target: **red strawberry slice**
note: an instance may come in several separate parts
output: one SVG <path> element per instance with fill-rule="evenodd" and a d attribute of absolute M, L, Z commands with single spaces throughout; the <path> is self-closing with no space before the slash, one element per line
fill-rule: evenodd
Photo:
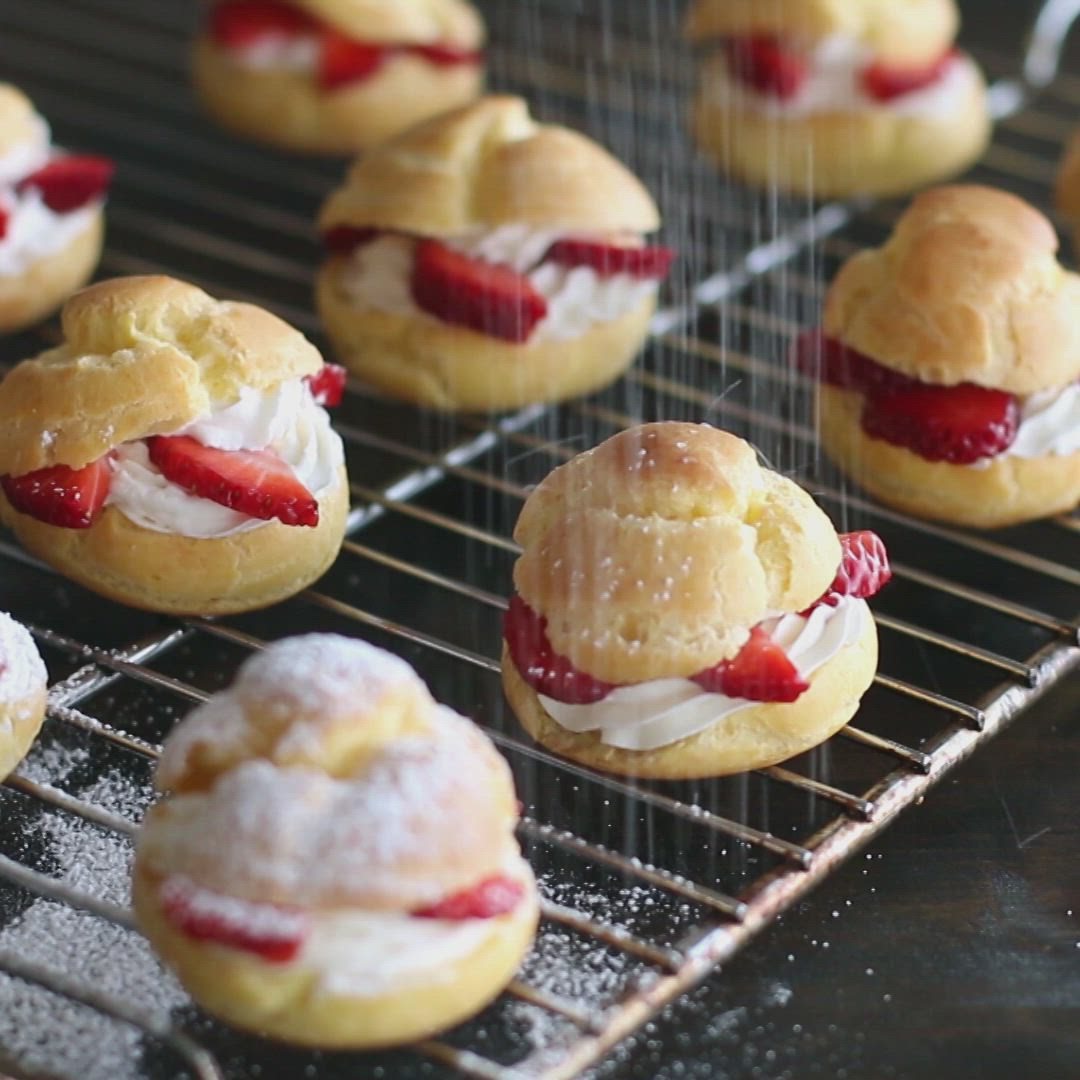
<path fill-rule="evenodd" d="M 430 44 L 426 45 L 409 45 L 406 50 L 421 57 L 438 66 L 452 66 L 482 63 L 483 57 L 483 52 L 445 44 Z"/>
<path fill-rule="evenodd" d="M 414 917 L 460 921 L 468 919 L 488 919 L 507 914 L 515 910 L 525 895 L 525 887 L 521 882 L 504 876 L 494 876 L 483 881 L 471 888 L 453 895 L 433 905 L 413 912 Z"/>
<path fill-rule="evenodd" d="M 732 39 L 728 44 L 727 51 L 728 62 L 733 73 L 761 94 L 787 100 L 795 98 L 808 76 L 808 66 L 805 59 L 797 53 L 786 48 L 778 38 L 765 36 Z"/>
<path fill-rule="evenodd" d="M 536 612 L 515 594 L 511 597 L 503 625 L 504 635 L 512 661 L 526 683 L 539 693 L 567 704 L 589 704 L 603 699 L 614 689 L 614 685 L 596 679 L 576 669 L 568 659 L 555 652 L 546 635 L 547 620 Z"/>
<path fill-rule="evenodd" d="M 317 404 L 326 407 L 334 407 L 340 404 L 343 396 L 347 380 L 347 371 L 341 365 L 326 363 L 318 372 L 307 377 L 306 381 Z"/>
<path fill-rule="evenodd" d="M 792 348 L 793 363 L 804 375 L 840 388 L 857 390 L 864 393 L 879 389 L 897 389 L 920 385 L 916 380 L 879 364 L 837 340 L 827 337 L 821 330 L 815 329 L 799 333 Z"/>
<path fill-rule="evenodd" d="M 752 629 L 748 640 L 736 656 L 694 676 L 693 680 L 710 692 L 754 701 L 791 703 L 810 687 L 781 646 L 759 626 Z"/>
<path fill-rule="evenodd" d="M 159 899 L 166 918 L 182 933 L 195 940 L 212 942 L 254 954 L 269 962 L 283 963 L 293 960 L 299 953 L 310 931 L 310 921 L 307 915 L 298 909 L 236 899 L 201 888 L 185 877 L 176 876 L 167 879 L 160 888 Z"/>
<path fill-rule="evenodd" d="M 24 178 L 16 187 L 20 193 L 31 187 L 41 191 L 43 200 L 48 207 L 58 213 L 69 212 L 80 208 L 101 195 L 107 190 L 115 171 L 115 165 L 106 158 L 86 155 L 78 156 L 73 155 L 54 159 L 40 169 Z"/>
<path fill-rule="evenodd" d="M 65 528 L 82 529 L 91 527 L 100 515 L 109 492 L 111 473 L 108 455 L 84 467 L 76 470 L 63 465 L 46 468 L 16 477 L 4 476 L 0 480 L 5 495 L 14 509 L 48 524 Z"/>
<path fill-rule="evenodd" d="M 296 37 L 313 32 L 318 24 L 311 16 L 290 4 L 273 0 L 225 0 L 214 7 L 210 14 L 209 27 L 213 40 L 227 48 L 242 49 L 269 37 Z"/>
<path fill-rule="evenodd" d="M 166 478 L 190 493 L 262 520 L 276 519 L 289 526 L 317 526 L 319 519 L 318 502 L 296 477 L 291 468 L 274 451 L 227 451 L 205 446 L 188 436 L 157 436 L 146 439 L 150 458 Z"/>
<path fill-rule="evenodd" d="M 547 252 L 545 259 L 571 267 L 586 266 L 603 276 L 627 274 L 640 279 L 660 279 L 666 278 L 676 253 L 670 248 L 659 246 L 635 247 L 625 247 L 594 240 L 571 238 L 557 241 Z"/>
<path fill-rule="evenodd" d="M 323 28 L 321 35 L 321 46 L 319 70 L 319 84 L 325 90 L 334 90 L 369 78 L 379 70 L 392 50 L 388 47 L 356 41 L 330 28 Z"/>
<path fill-rule="evenodd" d="M 881 538 L 874 531 L 864 530 L 850 533 L 841 534 L 842 560 L 835 579 L 823 596 L 803 614 L 808 614 L 816 607 L 823 604 L 835 607 L 843 597 L 865 599 L 876 595 L 892 577 L 887 551 Z"/>
<path fill-rule="evenodd" d="M 329 253 L 334 255 L 351 253 L 354 249 L 370 242 L 380 235 L 380 230 L 364 227 L 358 227 L 339 225 L 326 230 L 322 235 L 324 245 Z"/>
<path fill-rule="evenodd" d="M 2 207 L 0 207 L 0 242 L 5 238 L 10 218 L 10 215 L 8 211 Z"/>
<path fill-rule="evenodd" d="M 1005 392 L 966 383 L 951 387 L 917 384 L 904 389 L 873 393 L 864 404 L 861 426 L 868 435 L 908 449 L 928 460 L 967 464 L 1000 454 L 1014 442 L 1019 422 L 1019 407 L 1016 397 Z"/>
<path fill-rule="evenodd" d="M 879 60 L 861 71 L 861 81 L 865 92 L 874 99 L 883 102 L 888 102 L 931 85 L 943 78 L 959 55 L 957 50 L 951 49 L 932 63 L 920 68 L 903 68 L 887 65 Z"/>
<path fill-rule="evenodd" d="M 417 245 L 412 282 L 413 298 L 424 311 L 446 322 L 515 343 L 526 342 L 535 327 L 547 314 L 547 302 L 525 276 L 508 267 L 474 259 L 433 240 L 425 240 Z"/>

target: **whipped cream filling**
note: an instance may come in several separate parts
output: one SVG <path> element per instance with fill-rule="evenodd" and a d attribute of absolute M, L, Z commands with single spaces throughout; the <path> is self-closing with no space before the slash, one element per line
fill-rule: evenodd
<path fill-rule="evenodd" d="M 318 499 L 338 482 L 338 471 L 344 460 L 343 442 L 331 426 L 328 412 L 316 403 L 304 379 L 292 379 L 264 391 L 244 387 L 237 402 L 217 408 L 174 434 L 188 435 L 204 445 L 227 451 L 273 449 L 292 469 L 300 482 Z M 114 451 L 110 491 L 106 501 L 138 525 L 154 531 L 202 539 L 223 537 L 272 524 L 186 492 L 170 481 L 151 462 L 145 441 L 124 443 Z"/>
<path fill-rule="evenodd" d="M 35 263 L 66 248 L 91 225 L 103 205 L 102 200 L 96 200 L 74 211 L 58 213 L 46 205 L 39 190 L 32 187 L 21 193 L 15 191 L 18 183 L 48 163 L 52 154 L 50 147 L 50 129 L 42 118 L 36 117 L 34 137 L 13 147 L 0 157 L 0 207 L 7 219 L 4 234 L 0 241 L 0 277 L 22 275 Z"/>
<path fill-rule="evenodd" d="M 1023 458 L 1037 458 L 1047 456 L 1065 456 L 1080 452 L 1080 382 L 1075 382 L 1065 387 L 1040 392 L 1020 401 L 1020 422 L 1014 442 L 1002 455 Z M 988 464 L 996 459 L 983 459 Z"/>
<path fill-rule="evenodd" d="M 300 35 L 268 34 L 245 46 L 223 50 L 232 64 L 245 69 L 255 71 L 277 70 L 313 74 L 317 71 L 321 49 L 321 42 L 317 35 Z"/>
<path fill-rule="evenodd" d="M 866 92 L 862 84 L 862 72 L 875 61 L 875 54 L 856 40 L 838 35 L 821 40 L 808 54 L 808 76 L 796 95 L 789 99 L 760 93 L 732 72 L 723 54 L 719 55 L 714 93 L 717 99 L 726 102 L 736 97 L 740 104 L 754 111 L 788 118 L 830 113 L 852 113 L 872 111 L 887 111 L 895 115 L 938 117 L 948 115 L 955 110 L 973 84 L 980 80 L 978 70 L 972 60 L 964 55 L 957 56 L 940 79 L 930 85 L 888 101 L 877 100 Z"/>
<path fill-rule="evenodd" d="M 646 299 L 656 295 L 660 282 L 639 279 L 627 274 L 603 276 L 587 266 L 573 268 L 550 262 L 538 262 L 564 232 L 537 229 L 523 225 L 509 225 L 451 241 L 447 244 L 475 258 L 506 265 L 527 276 L 535 289 L 546 298 L 549 314 L 536 326 L 528 342 L 573 340 L 580 337 L 594 325 L 616 320 L 637 309 Z M 390 234 L 355 248 L 340 272 L 340 289 L 357 308 L 440 321 L 424 312 L 413 300 L 411 285 L 415 240 Z"/>
<path fill-rule="evenodd" d="M 704 731 L 726 717 L 763 703 L 707 691 L 689 678 L 674 678 L 651 681 L 617 688 L 601 701 L 589 704 L 567 704 L 539 694 L 540 705 L 561 726 L 572 733 L 598 732 L 602 743 L 622 749 L 645 751 L 662 748 Z M 871 615 L 866 601 L 844 596 L 836 607 L 821 604 L 807 616 L 793 613 L 766 620 L 761 625 L 774 640 L 781 645 L 802 676 L 807 679 L 841 651 L 859 640 Z"/>

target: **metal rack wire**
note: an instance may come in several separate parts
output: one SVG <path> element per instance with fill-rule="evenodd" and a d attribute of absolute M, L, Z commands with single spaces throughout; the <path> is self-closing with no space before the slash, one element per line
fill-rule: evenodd
<path fill-rule="evenodd" d="M 64 582 L 12 544 L 0 541 L 5 606 L 31 626 L 54 675 L 42 745 L 0 793 L 15 834 L 0 846 L 0 923 L 13 926 L 39 897 L 134 934 L 126 904 L 102 894 L 93 867 L 73 885 L 28 838 L 44 813 L 129 844 L 148 793 L 143 783 L 125 806 L 88 795 L 109 771 L 143 778 L 175 717 L 229 679 L 242 657 L 268 639 L 314 627 L 360 634 L 405 654 L 446 701 L 482 722 L 512 762 L 527 809 L 521 834 L 546 891 L 538 957 L 484 1016 L 439 1040 L 363 1062 L 373 1075 L 572 1078 L 724 960 L 1080 661 L 1080 590 L 1075 515 L 987 536 L 918 522 L 864 500 L 818 458 L 809 386 L 782 362 L 792 335 L 815 316 L 824 283 L 847 254 L 884 236 L 899 208 L 762 199 L 718 179 L 672 126 L 690 82 L 685 57 L 644 45 L 644 34 L 674 34 L 678 4 L 632 5 L 592 16 L 561 0 L 541 0 L 530 7 L 492 3 L 495 82 L 527 91 L 543 113 L 588 128 L 636 165 L 664 201 L 670 238 L 684 253 L 681 274 L 642 363 L 612 390 L 558 409 L 533 407 L 500 419 L 432 417 L 379 400 L 354 384 L 338 419 L 354 480 L 349 537 L 337 564 L 319 585 L 271 612 L 217 621 L 158 619 L 113 607 Z M 881 670 L 855 722 L 817 752 L 749 776 L 697 783 L 635 783 L 562 762 L 523 739 L 503 707 L 498 678 L 499 621 L 515 551 L 509 532 L 528 486 L 578 450 L 643 417 L 709 418 L 752 438 L 771 461 L 805 483 L 846 528 L 869 523 L 887 535 L 898 580 L 874 605 L 883 643 Z M 60 141 L 113 153 L 120 163 L 103 274 L 166 271 L 273 308 L 319 340 L 308 296 L 318 252 L 309 221 L 341 167 L 282 158 L 219 136 L 195 115 L 184 82 L 184 42 L 192 15 L 174 4 L 107 0 L 43 0 L 6 11 L 0 61 L 53 121 Z M 354 1056 L 296 1055 L 232 1033 L 187 1009 L 159 1010 L 11 947 L 0 938 L 0 970 L 137 1031 L 132 1076 L 355 1076 Z M 1022 82 L 998 81 L 998 139 L 975 175 L 1043 203 L 1055 156 L 1080 97 L 1080 80 L 1060 78 L 1033 105 Z M 543 943 L 552 933 L 582 964 L 607 973 L 584 990 L 546 977 Z M 9 364 L 55 338 L 48 328 L 3 343 L 2 360 Z M 10 1048 L 1 1065 L 18 1075 L 56 1074 Z M 79 783 L 54 761 L 74 739 Z M 1009 73 L 1011 62 L 985 55 L 989 69 Z"/>

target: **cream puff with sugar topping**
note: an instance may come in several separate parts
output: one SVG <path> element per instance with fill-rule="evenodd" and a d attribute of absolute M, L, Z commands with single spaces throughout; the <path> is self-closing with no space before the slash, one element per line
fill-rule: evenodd
<path fill-rule="evenodd" d="M 194 86 L 207 109 L 221 124 L 243 135 L 300 152 L 346 154 L 372 146 L 424 119 L 474 99 L 482 90 L 484 25 L 475 8 L 464 0 L 212 0 L 194 50 Z"/>
<path fill-rule="evenodd" d="M 759 464 L 754 451 L 743 439 L 708 426 L 666 421 L 624 431 L 552 472 L 527 498 L 513 534 L 524 550 L 514 569 L 514 589 L 504 627 L 503 680 L 508 699 L 525 728 L 545 747 L 593 768 L 642 777 L 685 779 L 718 776 L 773 764 L 816 746 L 848 722 L 876 672 L 878 636 L 866 602 L 890 577 L 884 546 L 873 532 L 838 535 L 829 520 L 802 488 Z"/>
<path fill-rule="evenodd" d="M 0 516 L 28 550 L 84 586 L 123 603 L 159 612 L 211 614 L 251 610 L 291 596 L 322 574 L 341 547 L 349 504 L 342 443 L 323 407 L 341 397 L 344 370 L 324 364 L 319 353 L 296 329 L 253 305 L 216 300 L 195 287 L 167 277 L 135 277 L 101 282 L 73 296 L 63 307 L 64 343 L 16 366 L 0 385 Z"/>
<path fill-rule="evenodd" d="M 628 170 L 594 142 L 567 128 L 536 123 L 522 99 L 493 96 L 425 123 L 361 158 L 322 209 L 318 222 L 330 254 L 317 283 L 317 305 L 338 357 L 356 374 L 389 394 L 440 409 L 487 410 L 569 398 L 610 383 L 628 366 L 645 339 L 660 281 L 667 275 L 674 253 L 644 241 L 661 223 L 652 197 Z"/>
<path fill-rule="evenodd" d="M 104 232 L 103 204 L 113 173 L 113 164 L 103 157 L 67 154 L 52 146 L 49 126 L 22 92 L 9 84 L 0 83 L 0 332 L 13 331 L 42 319 L 90 278 L 100 258 Z"/>
<path fill-rule="evenodd" d="M 686 35 L 706 52 L 692 121 L 698 142 L 731 173 L 752 184 L 825 197 L 901 193 L 960 173 L 980 157 L 989 139 L 990 123 L 984 79 L 972 59 L 953 47 L 959 20 L 955 0 L 781 0 L 769 4 L 753 0 L 694 0 L 687 18 Z"/>
<path fill-rule="evenodd" d="M 137 844 L 132 897 L 140 927 L 200 1005 L 233 1025 L 315 1047 L 358 1049 L 398 1044 L 431 1035 L 479 1011 L 507 985 L 531 943 L 539 917 L 535 882 L 513 836 L 518 812 L 510 770 L 478 727 L 436 702 L 406 662 L 360 641 L 329 635 L 312 635 L 275 643 L 245 663 L 232 686 L 195 710 L 167 739 L 155 781 L 166 797 L 147 814 Z"/>
<path fill-rule="evenodd" d="M 899 220 L 884 246 L 857 254 L 845 264 L 827 293 L 823 331 L 801 338 L 796 362 L 819 382 L 820 430 L 823 446 L 836 463 L 881 501 L 916 515 L 979 528 L 1000 527 L 1072 510 L 1080 503 L 1080 277 L 1059 265 L 1055 230 L 1043 215 L 1014 195 L 984 187 L 952 185 L 922 193 Z"/>
<path fill-rule="evenodd" d="M 46 669 L 30 633 L 7 614 L 0 612 L 0 779 L 7 777 L 25 756 L 39 731 L 45 715 L 47 687 Z"/>

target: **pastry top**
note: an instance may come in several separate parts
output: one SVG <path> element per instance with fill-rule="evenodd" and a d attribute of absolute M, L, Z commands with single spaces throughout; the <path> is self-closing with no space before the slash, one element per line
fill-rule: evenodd
<path fill-rule="evenodd" d="M 484 734 L 470 722 L 436 703 L 408 663 L 359 640 L 315 633 L 273 644 L 244 663 L 233 685 L 195 710 L 167 739 L 155 783 L 173 793 L 150 812 L 140 838 L 140 855 L 158 873 L 184 875 L 203 887 L 238 898 L 317 909 L 356 905 L 371 910 L 410 910 L 441 899 L 501 871 L 512 845 L 517 809 L 510 771 Z"/>
<path fill-rule="evenodd" d="M 18 147 L 30 142 L 35 142 L 41 139 L 42 121 L 28 97 L 10 83 L 0 83 L 0 156 Z"/>
<path fill-rule="evenodd" d="M 323 231 L 336 226 L 370 227 L 449 238 L 509 223 L 591 232 L 652 232 L 661 224 L 655 203 L 640 181 L 607 151 L 583 135 L 563 127 L 536 123 L 522 98 L 490 96 L 420 124 L 361 157 L 350 169 L 343 186 L 331 195 L 320 213 L 319 226 Z"/>
<path fill-rule="evenodd" d="M 46 669 L 32 637 L 26 628 L 6 613 L 0 612 L 0 710 L 5 710 L 6 714 L 0 721 L 0 730 L 21 717 L 9 715 L 12 709 L 26 708 L 31 701 L 36 700 L 43 702 L 47 681 Z"/>
<path fill-rule="evenodd" d="M 954 0 L 772 0 L 768 4 L 756 0 L 695 0 L 687 14 L 686 36 L 697 43 L 720 37 L 768 35 L 789 38 L 802 38 L 812 42 L 833 36 L 841 36 L 858 41 L 882 60 L 891 63 L 916 65 L 936 61 L 955 39 L 959 25 L 959 14 Z"/>
<path fill-rule="evenodd" d="M 924 192 L 913 201 L 882 248 L 859 253 L 846 263 L 828 291 L 823 325 L 827 334 L 885 366 L 930 383 L 948 385 L 969 382 L 1022 395 L 1063 386 L 1080 375 L 1080 277 L 1065 270 L 1056 259 L 1058 241 L 1052 225 L 1042 214 L 1012 194 L 980 186 L 945 186 Z"/>
<path fill-rule="evenodd" d="M 120 278 L 98 283 L 70 297 L 62 311 L 63 344 L 17 365 L 0 385 L 0 474 L 18 475 L 59 464 L 79 469 L 124 442 L 179 430 L 217 406 L 234 403 L 243 388 L 268 389 L 285 380 L 315 373 L 324 363 L 316 348 L 283 320 L 251 304 L 215 300 L 196 287 L 166 276 Z"/>
<path fill-rule="evenodd" d="M 1055 189 L 1055 203 L 1060 212 L 1075 224 L 1080 224 L 1080 130 L 1073 134 L 1068 143 L 1065 156 L 1057 178 Z"/>
<path fill-rule="evenodd" d="M 376 43 L 444 44 L 465 48 L 476 48 L 482 44 L 485 34 L 483 21 L 473 6 L 463 0 L 290 0 L 294 5 L 357 40 Z"/>
<path fill-rule="evenodd" d="M 524 550 L 514 569 L 514 584 L 524 601 L 547 620 L 547 635 L 554 648 L 581 671 L 608 682 L 629 683 L 692 675 L 736 654 L 756 624 L 769 615 L 801 611 L 818 599 L 833 581 L 842 556 L 839 540 L 827 516 L 799 486 L 759 464 L 751 446 L 737 437 L 705 425 L 661 421 L 624 431 L 552 472 L 528 497 L 513 534 Z"/>

